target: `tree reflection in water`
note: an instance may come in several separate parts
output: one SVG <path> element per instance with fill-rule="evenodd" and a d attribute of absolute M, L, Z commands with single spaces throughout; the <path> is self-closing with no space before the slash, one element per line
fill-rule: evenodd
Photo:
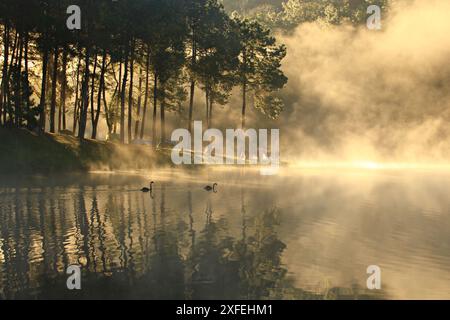
<path fill-rule="evenodd" d="M 0 295 L 4 298 L 63 298 L 70 299 L 93 298 L 194 299 L 310 299 L 333 298 L 352 297 L 358 290 L 330 290 L 326 296 L 307 292 L 294 286 L 294 282 L 288 276 L 288 271 L 282 263 L 282 255 L 286 245 L 277 236 L 277 226 L 281 223 L 280 212 L 275 208 L 269 208 L 263 212 L 247 214 L 245 203 L 245 190 L 241 189 L 241 231 L 233 235 L 226 216 L 215 216 L 211 194 L 207 197 L 203 216 L 193 208 L 193 203 L 197 203 L 190 189 L 184 196 L 186 212 L 172 209 L 168 197 L 167 187 L 164 183 L 150 195 L 114 189 L 80 186 L 74 190 L 66 187 L 24 188 L 7 190 L 2 196 L 0 208 L 1 233 L 0 238 Z M 69 291 L 66 287 L 66 268 L 72 264 L 82 264 L 82 291 Z"/>

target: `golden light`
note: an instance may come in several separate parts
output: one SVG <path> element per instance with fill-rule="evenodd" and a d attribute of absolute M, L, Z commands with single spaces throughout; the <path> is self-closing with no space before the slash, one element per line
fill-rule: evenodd
<path fill-rule="evenodd" d="M 383 164 L 377 163 L 378 162 L 366 161 L 359 161 L 354 163 L 354 167 L 364 169 L 372 170 L 376 170 L 383 169 Z"/>
<path fill-rule="evenodd" d="M 294 164 L 290 166 L 301 169 L 345 170 L 350 170 L 354 169 L 363 170 L 369 170 L 373 171 L 378 170 L 428 170 L 450 171 L 450 165 L 443 163 L 420 162 L 416 163 L 412 162 L 379 162 L 367 160 L 356 160 L 352 161 L 342 161 L 338 162 L 332 161 L 298 161 Z"/>

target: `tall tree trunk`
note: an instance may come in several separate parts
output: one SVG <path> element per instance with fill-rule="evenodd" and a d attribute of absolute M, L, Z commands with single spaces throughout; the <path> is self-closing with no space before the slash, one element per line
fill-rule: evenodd
<path fill-rule="evenodd" d="M 89 88 L 90 72 L 89 68 L 90 62 L 90 47 L 86 45 L 85 62 L 85 66 L 84 77 L 82 85 L 82 103 L 80 113 L 80 119 L 78 137 L 80 139 L 84 139 L 87 121 L 87 115 L 89 103 Z"/>
<path fill-rule="evenodd" d="M 128 69 L 128 50 L 126 50 L 125 55 L 124 72 L 122 85 L 121 92 L 121 108 L 120 129 L 120 140 L 123 145 L 125 142 L 125 91 L 127 79 L 128 73 L 127 75 Z"/>
<path fill-rule="evenodd" d="M 144 135 L 145 126 L 148 100 L 149 82 L 149 75 L 150 55 L 150 46 L 148 45 L 147 53 L 146 70 L 145 90 L 144 103 L 144 104 L 141 129 L 140 134 L 140 139 L 143 139 Z"/>
<path fill-rule="evenodd" d="M 113 128 L 112 120 L 110 117 L 110 116 L 106 99 L 106 86 L 103 82 L 102 91 L 102 98 L 104 106 L 106 123 L 108 128 L 108 136 L 110 136 L 112 132 Z"/>
<path fill-rule="evenodd" d="M 209 90 L 207 89 L 205 89 L 205 98 L 206 106 L 205 104 L 206 108 L 206 114 L 207 128 L 209 128 Z"/>
<path fill-rule="evenodd" d="M 244 81 L 243 88 L 243 97 L 242 114 L 241 118 L 242 122 L 241 125 L 242 129 L 244 129 L 246 124 L 246 114 L 245 116 L 246 110 L 246 98 L 247 86 L 245 82 Z"/>
<path fill-rule="evenodd" d="M 132 121 L 133 113 L 132 115 L 133 97 L 133 90 L 134 70 L 134 49 L 135 43 L 133 39 L 131 43 L 131 47 L 130 70 L 130 84 L 129 88 L 128 107 L 128 137 L 128 143 L 132 143 Z"/>
<path fill-rule="evenodd" d="M 12 66 L 14 65 L 15 59 L 17 59 L 16 55 L 16 51 L 18 46 L 18 41 L 19 39 L 17 30 L 16 32 L 15 30 L 14 37 L 12 51 L 11 58 L 9 62 L 7 77 L 7 80 L 9 80 L 12 72 L 13 70 Z"/>
<path fill-rule="evenodd" d="M 120 58 L 119 69 L 118 87 L 118 96 L 121 101 L 122 95 L 122 64 L 123 64 L 121 59 Z M 116 134 L 117 132 L 117 127 L 118 121 L 115 120 L 113 126 L 113 134 Z"/>
<path fill-rule="evenodd" d="M 48 48 L 44 48 L 43 58 L 42 75 L 41 90 L 40 103 L 39 108 L 40 106 L 40 112 L 39 125 L 41 132 L 45 132 L 46 120 L 46 95 L 47 71 L 49 52 Z"/>
<path fill-rule="evenodd" d="M 122 87 L 122 61 L 120 60 L 119 66 L 119 70 L 118 87 L 118 95 L 119 99 L 121 97 Z"/>
<path fill-rule="evenodd" d="M 14 118 L 13 120 L 14 116 L 13 111 L 11 107 L 11 103 L 10 99 L 11 99 L 9 84 L 10 78 L 14 68 L 13 69 L 14 62 L 16 58 L 16 52 L 18 45 L 18 33 L 16 30 L 14 37 L 12 52 L 11 58 L 9 64 L 7 68 L 7 72 L 5 80 L 6 82 L 5 98 L 5 103 L 4 118 L 5 124 L 6 122 L 6 113 L 8 114 L 9 118 L 9 123 L 13 125 Z"/>
<path fill-rule="evenodd" d="M 21 125 L 22 107 L 23 102 L 22 99 L 22 71 L 21 66 L 22 68 L 23 49 L 24 43 L 22 34 L 19 34 L 19 51 L 15 66 L 17 74 L 17 80 L 16 78 L 17 84 L 16 90 L 15 111 L 15 126 L 18 127 Z"/>
<path fill-rule="evenodd" d="M 95 78 L 97 70 L 98 59 L 98 55 L 96 51 L 94 54 L 94 65 L 93 70 L 91 83 L 90 100 L 90 108 L 91 120 L 91 124 L 92 128 L 94 127 L 95 115 L 94 105 L 95 85 Z"/>
<path fill-rule="evenodd" d="M 58 124 L 58 131 L 65 130 L 66 130 L 66 95 L 67 81 L 67 77 L 66 73 L 67 69 L 68 51 L 67 46 L 64 46 L 62 60 L 62 68 L 61 87 L 60 98 Z"/>
<path fill-rule="evenodd" d="M 154 106 L 153 111 L 152 130 L 152 142 L 154 147 L 156 147 L 156 122 L 157 110 L 158 90 L 158 80 L 157 72 L 155 72 L 154 75 Z"/>
<path fill-rule="evenodd" d="M 193 75 L 191 75 L 190 91 L 189 112 L 189 118 L 188 129 L 190 133 L 192 129 L 193 106 L 194 104 L 195 84 L 195 80 Z M 192 66 L 195 66 L 197 57 L 197 53 L 196 38 L 195 28 L 192 28 L 193 32 L 192 37 Z"/>
<path fill-rule="evenodd" d="M 104 86 L 105 79 L 106 65 L 106 49 L 103 49 L 102 62 L 99 87 L 97 103 L 97 108 L 93 123 L 92 138 L 92 139 L 96 139 L 97 135 L 97 130 L 101 109 L 101 99 Z"/>
<path fill-rule="evenodd" d="M 164 148 L 165 142 L 166 144 L 165 125 L 165 88 L 163 84 L 162 86 L 161 97 L 160 116 L 160 124 L 161 134 L 160 132 L 161 138 L 161 142 Z"/>
<path fill-rule="evenodd" d="M 213 104 L 213 100 L 212 95 L 210 95 L 209 110 L 209 127 L 212 127 L 212 114 Z"/>
<path fill-rule="evenodd" d="M 24 82 L 26 86 L 26 88 L 24 92 L 24 109 L 27 114 L 30 112 L 29 107 L 29 96 L 30 92 L 29 90 L 31 86 L 30 87 L 29 80 L 29 65 L 28 60 L 29 44 L 29 35 L 28 30 L 25 34 L 24 55 L 24 78 L 25 76 Z M 30 130 L 31 128 L 31 123 L 27 121 L 27 126 Z M 29 117 L 26 118 L 29 119 Z"/>
<path fill-rule="evenodd" d="M 75 135 L 77 127 L 78 120 L 79 104 L 79 79 L 81 63 L 81 54 L 80 54 L 78 59 L 77 70 L 76 80 L 75 99 L 73 115 L 73 124 L 72 131 L 73 135 Z"/>
<path fill-rule="evenodd" d="M 6 21 L 4 26 L 3 43 L 4 47 L 3 52 L 3 60 L 2 77 L 0 97 L 0 124 L 5 123 L 6 112 L 4 113 L 6 109 L 6 99 L 7 89 L 6 91 L 7 83 L 6 79 L 7 77 L 8 69 L 9 47 L 9 23 L 10 22 Z M 3 115 L 3 121 L 1 120 Z"/>
<path fill-rule="evenodd" d="M 139 130 L 140 122 L 141 111 L 142 95 L 142 80 L 143 82 L 142 75 L 142 68 L 140 68 L 139 79 L 138 92 L 137 111 L 137 115 L 135 123 L 135 129 L 134 138 L 137 139 Z"/>
<path fill-rule="evenodd" d="M 54 57 L 52 81 L 51 103 L 50 114 L 50 131 L 51 133 L 55 133 L 55 124 L 56 102 L 56 93 L 57 83 L 58 63 L 59 49 L 57 45 L 56 45 L 54 49 Z"/>
<path fill-rule="evenodd" d="M 242 123 L 241 124 L 241 128 L 244 129 L 246 124 L 245 125 L 246 119 L 245 120 L 246 108 L 246 102 L 247 86 L 247 82 L 246 75 L 244 75 L 243 85 L 242 90 L 243 97 L 242 112 L 241 119 Z M 245 52 L 244 51 L 243 61 L 244 65 L 244 69 L 246 69 L 247 60 L 247 56 Z"/>

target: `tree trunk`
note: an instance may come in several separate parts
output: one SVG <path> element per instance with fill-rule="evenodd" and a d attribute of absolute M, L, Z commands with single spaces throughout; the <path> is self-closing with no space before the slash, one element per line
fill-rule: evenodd
<path fill-rule="evenodd" d="M 93 123 L 92 135 L 92 139 L 96 139 L 97 135 L 97 130 L 101 109 L 101 99 L 104 86 L 105 79 L 106 65 L 106 49 L 103 49 L 102 64 L 101 69 L 100 82 L 99 86 L 97 104 L 97 108 Z"/>
<path fill-rule="evenodd" d="M 192 74 L 191 78 L 190 91 L 189 113 L 189 118 L 188 129 L 190 133 L 192 131 L 192 127 L 193 107 L 194 103 L 195 85 L 195 80 Z M 193 28 L 192 43 L 192 65 L 193 67 L 196 63 L 196 59 L 197 53 L 195 34 L 195 28 Z"/>
<path fill-rule="evenodd" d="M 80 139 L 84 139 L 87 121 L 87 115 L 89 103 L 89 86 L 90 72 L 89 68 L 90 62 L 90 50 L 89 46 L 86 47 L 85 62 L 85 66 L 84 77 L 82 85 L 82 103 L 80 113 L 80 119 L 78 137 Z"/>
<path fill-rule="evenodd" d="M 122 61 L 120 60 L 119 66 L 119 70 L 118 87 L 118 97 L 121 97 L 122 87 Z"/>
<path fill-rule="evenodd" d="M 128 107 L 128 137 L 128 143 L 132 143 L 132 121 L 133 113 L 132 115 L 133 99 L 133 90 L 134 70 L 134 39 L 131 43 L 131 47 L 130 68 L 130 84 L 129 88 Z"/>
<path fill-rule="evenodd" d="M 56 102 L 56 92 L 57 84 L 58 62 L 59 50 L 58 46 L 55 46 L 54 51 L 54 61 L 53 66 L 52 85 L 51 100 L 50 117 L 50 131 L 51 133 L 55 133 L 55 124 Z"/>
<path fill-rule="evenodd" d="M 17 80 L 15 107 L 15 126 L 18 127 L 21 125 L 22 107 L 22 72 L 21 65 L 22 67 L 23 49 L 23 36 L 19 34 L 19 52 L 18 57 L 16 61 L 15 68 L 16 66 L 17 77 L 16 82 Z"/>
<path fill-rule="evenodd" d="M 94 65 L 93 69 L 91 85 L 90 98 L 90 105 L 91 123 L 92 129 L 94 128 L 95 114 L 94 106 L 95 84 L 95 78 L 97 70 L 98 60 L 98 55 L 96 51 L 94 54 Z"/>
<path fill-rule="evenodd" d="M 142 75 L 142 68 L 140 68 L 139 79 L 138 92 L 137 111 L 137 117 L 135 123 L 135 129 L 134 138 L 137 139 L 139 131 L 140 121 L 141 112 L 142 94 L 142 80 L 143 82 Z"/>
<path fill-rule="evenodd" d="M 6 113 L 3 112 L 6 110 L 5 102 L 6 100 L 6 94 L 7 94 L 6 90 L 7 82 L 6 80 L 8 71 L 9 46 L 9 23 L 5 22 L 3 38 L 3 43 L 4 47 L 3 54 L 3 64 L 2 77 L 0 97 L 0 124 L 4 124 L 5 122 Z M 3 117 L 3 122 L 2 119 L 2 115 Z"/>
<path fill-rule="evenodd" d="M 205 89 L 205 94 L 206 110 L 206 114 L 207 128 L 209 128 L 209 93 L 208 89 Z"/>
<path fill-rule="evenodd" d="M 67 77 L 66 73 L 67 69 L 68 51 L 66 45 L 63 50 L 62 63 L 62 71 L 61 86 L 60 99 L 59 110 L 58 127 L 58 131 L 65 130 L 66 130 L 66 95 L 67 81 Z"/>
<path fill-rule="evenodd" d="M 17 59 L 16 54 L 16 50 L 18 46 L 18 34 L 16 30 L 14 37 L 13 45 L 12 50 L 11 58 L 9 62 L 7 75 L 6 80 L 8 80 L 9 81 L 11 74 L 13 70 L 13 67 L 15 59 Z M 9 84 L 9 82 L 6 83 Z"/>
<path fill-rule="evenodd" d="M 243 129 L 244 129 L 246 124 L 245 125 L 246 119 L 245 120 L 246 108 L 246 103 L 247 85 L 247 81 L 245 73 L 244 75 L 242 91 L 243 95 L 242 109 L 241 122 L 242 120 L 241 127 Z M 244 70 L 246 70 L 247 66 L 247 55 L 245 51 L 244 50 L 243 58 Z"/>
<path fill-rule="evenodd" d="M 108 136 L 110 136 L 112 132 L 113 129 L 113 125 L 109 114 L 108 107 L 106 99 L 106 86 L 103 82 L 102 91 L 102 93 L 104 106 L 106 123 L 108 128 Z"/>
<path fill-rule="evenodd" d="M 12 124 L 14 119 L 13 120 L 14 117 L 11 106 L 11 102 L 10 100 L 11 98 L 10 93 L 9 82 L 11 74 L 13 70 L 13 65 L 16 58 L 16 50 L 18 46 L 18 34 L 16 30 L 14 37 L 12 52 L 10 61 L 8 62 L 6 59 L 7 67 L 7 71 L 6 76 L 4 80 L 6 85 L 5 90 L 4 119 L 4 123 L 6 123 L 6 116 L 8 113 L 9 119 L 9 123 Z"/>
<path fill-rule="evenodd" d="M 42 75 L 41 90 L 40 105 L 39 103 L 40 110 L 40 114 L 39 123 L 40 131 L 43 132 L 45 131 L 46 121 L 46 88 L 47 72 L 48 60 L 49 52 L 48 48 L 44 48 L 43 58 Z"/>
<path fill-rule="evenodd" d="M 128 65 L 128 50 L 126 50 L 125 55 L 124 71 L 123 80 L 121 91 L 121 109 L 120 130 L 120 140 L 123 145 L 125 142 L 125 91 L 127 79 Z"/>
<path fill-rule="evenodd" d="M 160 111 L 160 124 L 161 134 L 160 132 L 161 138 L 161 143 L 164 148 L 164 146 L 166 141 L 165 130 L 165 89 L 163 85 L 162 87 L 161 98 L 162 98 L 161 102 Z"/>
<path fill-rule="evenodd" d="M 241 128 L 244 129 L 246 125 L 246 100 L 247 86 L 246 81 L 244 81 L 243 86 L 243 96 L 242 113 L 241 118 L 242 122 L 241 124 Z"/>
<path fill-rule="evenodd" d="M 144 106 L 142 120 L 141 130 L 140 135 L 140 139 L 143 139 L 144 135 L 145 126 L 147 109 L 148 98 L 149 84 L 149 75 L 150 55 L 150 46 L 148 46 L 147 58 L 146 67 L 145 93 L 144 100 Z"/>
<path fill-rule="evenodd" d="M 76 80 L 75 99 L 73 117 L 73 124 L 72 131 L 73 135 L 75 135 L 78 121 L 79 100 L 79 78 L 81 63 L 81 53 L 78 59 L 77 70 Z"/>
<path fill-rule="evenodd" d="M 155 71 L 154 76 L 154 102 L 152 130 L 152 143 L 155 148 L 156 146 L 156 121 L 157 111 L 158 87 L 157 74 Z"/>
<path fill-rule="evenodd" d="M 120 100 L 122 96 L 122 64 L 123 64 L 121 59 L 120 58 L 119 66 L 119 70 L 118 87 L 118 96 Z M 113 134 L 116 134 L 117 132 L 117 121 L 114 121 L 113 128 Z"/>
<path fill-rule="evenodd" d="M 212 95 L 210 95 L 209 110 L 209 128 L 212 127 L 212 114 L 213 104 L 213 100 Z"/>
<path fill-rule="evenodd" d="M 27 114 L 30 112 L 29 107 L 29 96 L 30 92 L 29 90 L 31 86 L 30 87 L 29 80 L 28 56 L 29 48 L 29 36 L 28 32 L 25 33 L 24 56 L 24 70 L 26 90 L 24 96 L 24 109 Z M 27 126 L 30 130 L 31 129 L 31 125 L 32 124 L 27 121 Z"/>

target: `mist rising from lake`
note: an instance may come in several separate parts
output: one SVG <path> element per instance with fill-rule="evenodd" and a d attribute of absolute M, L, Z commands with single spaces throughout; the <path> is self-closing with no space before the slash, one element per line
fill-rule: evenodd
<path fill-rule="evenodd" d="M 5 298 L 35 297 L 66 298 L 136 298 L 159 299 L 231 298 L 242 299 L 327 297 L 332 298 L 378 296 L 393 298 L 450 298 L 450 237 L 448 188 L 450 175 L 437 172 L 347 170 L 340 173 L 314 170 L 281 171 L 279 176 L 259 176 L 258 171 L 228 170 L 191 171 L 170 170 L 130 174 L 109 173 L 19 180 L 10 178 L 0 179 L 0 293 Z M 67 291 L 65 269 L 70 264 L 83 264 L 83 289 L 79 292 Z M 366 267 L 377 264 L 382 270 L 382 292 L 377 294 L 366 290 Z M 148 184 L 149 179 L 157 181 L 150 195 L 139 192 L 140 188 Z M 218 182 L 218 193 L 206 192 L 203 187 L 214 182 Z"/>

